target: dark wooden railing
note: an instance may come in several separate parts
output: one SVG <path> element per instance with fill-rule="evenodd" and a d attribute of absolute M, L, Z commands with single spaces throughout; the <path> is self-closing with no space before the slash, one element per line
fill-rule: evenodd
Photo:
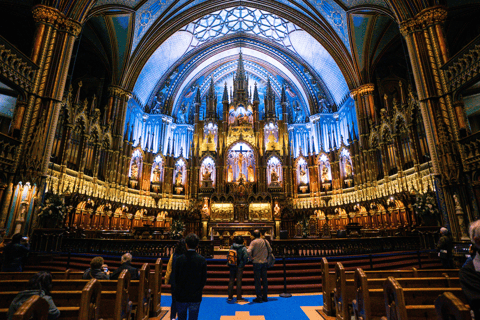
<path fill-rule="evenodd" d="M 80 253 L 106 254 L 113 255 L 121 255 L 128 252 L 135 256 L 169 258 L 173 252 L 178 240 L 157 240 L 123 239 L 90 239 L 64 238 L 61 251 L 65 252 Z M 213 242 L 208 240 L 201 240 L 197 250 L 198 253 L 207 258 L 213 258 L 214 251 Z"/>
<path fill-rule="evenodd" d="M 364 238 L 313 239 L 277 240 L 272 240 L 272 247 L 274 255 L 279 257 L 283 256 L 288 257 L 313 257 L 332 256 L 351 255 L 398 251 L 404 251 L 424 249 L 421 240 L 419 236 L 409 236 L 407 237 L 386 237 Z"/>

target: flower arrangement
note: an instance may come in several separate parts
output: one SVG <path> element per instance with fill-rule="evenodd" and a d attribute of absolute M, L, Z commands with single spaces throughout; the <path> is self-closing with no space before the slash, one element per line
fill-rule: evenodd
<path fill-rule="evenodd" d="M 174 239 L 178 239 L 182 238 L 184 230 L 185 230 L 185 225 L 183 221 L 177 218 L 177 219 L 172 220 L 172 223 L 170 229 L 171 238 Z"/>
<path fill-rule="evenodd" d="M 38 217 L 39 221 L 41 221 L 43 225 L 48 224 L 49 221 L 51 224 L 56 226 L 60 222 L 62 222 L 65 217 L 67 211 L 64 202 L 64 196 L 51 193 L 48 193 L 45 198 L 45 202 L 41 205 L 38 213 Z"/>
<path fill-rule="evenodd" d="M 432 221 L 433 218 L 437 223 L 440 215 L 440 211 L 436 202 L 435 195 L 433 192 L 427 192 L 423 194 L 417 194 L 415 200 L 414 208 L 416 215 L 420 217 L 425 225 L 427 221 Z"/>

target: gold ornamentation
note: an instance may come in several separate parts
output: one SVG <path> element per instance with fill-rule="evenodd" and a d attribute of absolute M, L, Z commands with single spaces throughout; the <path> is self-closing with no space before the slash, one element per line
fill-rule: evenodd
<path fill-rule="evenodd" d="M 447 16 L 447 9 L 443 6 L 435 6 L 433 7 L 427 8 L 418 13 L 415 17 L 401 22 L 400 26 L 400 30 L 401 34 L 405 37 L 407 35 L 419 30 L 425 29 L 431 25 L 436 24 L 442 23 L 446 20 Z"/>
<path fill-rule="evenodd" d="M 114 86 L 110 86 L 108 89 L 109 93 L 113 96 L 118 96 L 127 100 L 131 98 L 132 97 L 132 93 L 127 91 L 122 88 Z"/>

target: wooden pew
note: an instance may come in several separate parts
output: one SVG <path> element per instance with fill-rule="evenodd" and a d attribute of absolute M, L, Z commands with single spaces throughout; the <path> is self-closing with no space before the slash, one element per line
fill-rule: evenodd
<path fill-rule="evenodd" d="M 16 312 L 13 316 L 13 320 L 31 320 L 29 319 L 38 320 L 48 320 L 48 313 L 49 307 L 48 303 L 44 299 L 37 295 L 34 295 L 24 302 Z"/>
<path fill-rule="evenodd" d="M 433 319 L 437 318 L 434 303 L 438 296 L 443 294 L 445 292 L 450 292 L 455 295 L 458 296 L 462 294 L 462 288 L 402 288 L 400 284 L 392 277 L 389 277 L 384 284 L 383 294 L 386 314 L 388 320 L 400 320 Z"/>
<path fill-rule="evenodd" d="M 100 304 L 101 285 L 96 279 L 92 279 L 86 284 L 82 290 L 54 291 L 51 292 L 51 296 L 55 304 L 60 311 L 62 319 L 90 319 L 98 319 L 98 312 Z M 7 314 L 9 306 L 19 291 L 0 291 L 0 318 Z"/>
<path fill-rule="evenodd" d="M 383 285 L 387 279 L 377 278 L 379 279 L 370 279 L 362 269 L 358 268 L 355 272 L 354 287 L 350 287 L 348 280 L 345 286 L 346 290 L 349 291 L 354 292 L 355 297 L 352 302 L 353 312 L 355 319 L 376 319 L 383 315 L 384 306 L 384 302 L 382 293 L 383 289 Z M 459 288 L 460 286 L 458 277 L 454 278 L 453 277 L 443 276 L 445 277 L 419 278 L 396 278 L 397 282 L 402 285 L 403 288 L 422 288 L 426 287 L 431 288 Z"/>
<path fill-rule="evenodd" d="M 136 309 L 135 311 L 137 320 L 148 320 L 149 316 L 151 295 L 152 293 L 149 284 L 150 266 L 145 262 L 140 269 L 139 274 L 138 286 L 136 289 L 134 285 L 138 282 L 132 282 L 131 299 Z"/>
<path fill-rule="evenodd" d="M 102 286 L 102 306 L 100 310 L 100 317 L 106 319 L 113 319 L 117 320 L 128 319 L 131 313 L 132 303 L 129 299 L 130 281 L 131 276 L 128 270 L 123 270 L 118 280 L 97 280 Z M 79 279 L 69 280 L 52 280 L 52 287 L 55 292 L 72 291 L 81 291 L 87 284 L 90 280 Z M 19 292 L 24 290 L 28 284 L 28 280 L 13 280 L 9 281 L 0 281 L 0 291 L 15 291 Z M 54 300 L 56 304 L 58 303 Z"/>
<path fill-rule="evenodd" d="M 458 298 L 450 292 L 446 292 L 441 295 L 435 300 L 435 307 L 438 319 L 439 320 L 470 320 L 472 319 L 469 306 L 465 304 Z"/>
<path fill-rule="evenodd" d="M 347 290 L 346 276 L 346 272 L 342 264 L 338 262 L 335 267 L 335 280 L 334 299 L 335 305 L 336 319 L 341 320 L 350 320 L 350 304 L 354 298 L 354 294 L 353 285 Z"/>
<path fill-rule="evenodd" d="M 337 317 L 336 306 L 339 301 L 342 305 L 351 303 L 353 296 L 349 291 L 354 285 L 354 281 L 355 271 L 344 271 L 344 276 L 347 286 L 344 290 L 341 290 L 341 283 L 337 283 L 336 274 L 335 272 L 330 272 L 328 262 L 326 258 L 322 258 L 321 264 L 322 290 L 324 303 L 323 310 L 327 316 L 335 316 L 339 319 L 343 319 L 347 316 L 348 308 L 342 308 L 342 313 Z M 459 269 L 419 269 L 413 268 L 411 269 L 389 270 L 366 270 L 364 271 L 368 278 L 376 278 L 385 279 L 390 276 L 397 278 L 428 277 L 446 277 L 444 276 L 458 277 Z M 340 292 L 344 292 L 349 297 L 342 297 Z M 337 290 L 337 294 L 335 294 L 335 290 Z M 336 297 L 338 301 L 334 301 Z"/>
<path fill-rule="evenodd" d="M 162 311 L 161 305 L 162 283 L 162 268 L 163 266 L 161 258 L 158 258 L 155 263 L 154 272 L 149 272 L 149 283 L 152 294 L 150 310 L 150 317 L 159 317 Z"/>
<path fill-rule="evenodd" d="M 329 266 L 328 262 L 326 258 L 322 258 L 321 263 L 321 269 L 323 301 L 323 310 L 327 316 L 335 316 L 334 302 L 333 297 L 334 299 L 335 278 L 330 275 Z"/>
<path fill-rule="evenodd" d="M 23 272 L 0 272 L 0 281 L 9 280 L 28 280 L 34 276 L 39 271 L 25 271 Z M 68 279 L 70 276 L 71 269 L 67 269 L 66 271 L 62 272 L 50 272 L 50 273 L 54 279 Z"/>

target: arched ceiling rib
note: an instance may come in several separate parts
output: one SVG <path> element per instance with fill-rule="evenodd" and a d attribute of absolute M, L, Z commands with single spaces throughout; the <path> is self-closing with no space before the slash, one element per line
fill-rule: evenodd
<path fill-rule="evenodd" d="M 238 36 L 251 34 L 263 39 L 264 44 L 275 42 L 287 48 L 286 52 L 300 57 L 322 80 L 335 103 L 339 106 L 350 91 L 340 69 L 332 57 L 324 47 L 305 31 L 292 23 L 268 12 L 250 8 L 241 7 L 218 11 L 192 22 L 166 40 L 152 55 L 143 68 L 134 87 L 134 93 L 142 104 L 145 105 L 155 86 L 166 71 L 180 58 L 187 52 L 194 49 L 199 45 L 204 44 L 204 46 L 211 45 L 212 41 L 230 34 Z M 278 60 L 274 62 L 270 56 L 264 56 L 263 59 L 270 64 L 274 65 L 281 64 Z M 297 81 L 296 86 L 302 87 L 298 81 L 293 76 L 292 81 Z M 261 54 L 252 52 L 252 55 L 261 58 Z M 208 63 L 214 62 L 215 58 L 209 58 Z M 284 74 L 292 74 L 287 70 L 283 69 Z M 222 58 L 225 54 L 219 54 L 216 58 Z M 306 94 L 302 94 L 305 100 L 308 101 Z"/>

